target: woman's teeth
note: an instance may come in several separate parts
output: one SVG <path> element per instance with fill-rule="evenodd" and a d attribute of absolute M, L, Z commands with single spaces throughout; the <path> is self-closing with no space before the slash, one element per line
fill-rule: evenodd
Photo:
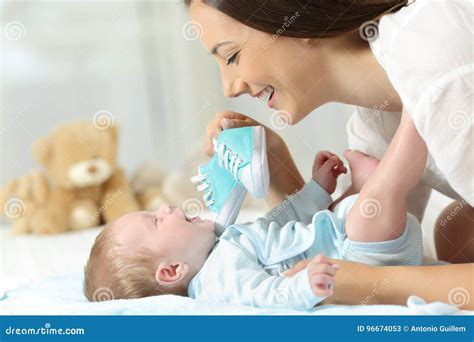
<path fill-rule="evenodd" d="M 258 96 L 258 99 L 266 103 L 267 102 L 270 100 L 273 95 L 274 91 L 274 88 L 270 86 L 269 86 L 263 90 Z"/>

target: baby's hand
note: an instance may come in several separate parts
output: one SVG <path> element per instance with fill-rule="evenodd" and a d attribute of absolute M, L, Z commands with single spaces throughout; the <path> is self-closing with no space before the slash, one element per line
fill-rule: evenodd
<path fill-rule="evenodd" d="M 313 292 L 316 296 L 325 297 L 331 296 L 333 293 L 334 277 L 339 266 L 336 264 L 332 264 L 330 260 L 325 256 L 320 254 L 312 259 L 308 264 L 307 268 L 308 276 L 311 288 Z"/>
<path fill-rule="evenodd" d="M 338 156 L 328 151 L 321 151 L 317 153 L 313 166 L 312 177 L 327 193 L 331 194 L 335 191 L 337 183 L 337 178 L 343 173 L 347 173 L 347 170 L 343 163 Z"/>

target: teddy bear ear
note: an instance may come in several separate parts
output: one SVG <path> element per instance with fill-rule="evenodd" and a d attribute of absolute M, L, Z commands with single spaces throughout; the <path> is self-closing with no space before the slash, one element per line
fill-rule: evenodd
<path fill-rule="evenodd" d="M 51 145 L 50 138 L 48 137 L 41 137 L 34 143 L 33 148 L 33 154 L 36 159 L 40 164 L 45 165 L 46 165 L 49 159 L 50 155 Z"/>

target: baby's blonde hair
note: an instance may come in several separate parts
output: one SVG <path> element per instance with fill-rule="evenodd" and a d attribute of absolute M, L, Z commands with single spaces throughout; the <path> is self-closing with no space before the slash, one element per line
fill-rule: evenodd
<path fill-rule="evenodd" d="M 182 286 L 165 288 L 157 283 L 155 279 L 155 273 L 159 260 L 159 256 L 147 250 L 130 251 L 128 256 L 114 239 L 113 234 L 113 222 L 105 227 L 96 238 L 91 250 L 90 255 L 84 270 L 84 277 L 83 290 L 84 294 L 88 300 L 93 302 L 116 299 L 125 299 L 138 298 L 166 294 L 171 294 L 184 295 L 186 292 Z"/>

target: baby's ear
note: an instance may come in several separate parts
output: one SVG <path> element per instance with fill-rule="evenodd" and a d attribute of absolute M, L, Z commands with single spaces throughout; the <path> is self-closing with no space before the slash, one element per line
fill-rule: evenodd
<path fill-rule="evenodd" d="M 164 286 L 173 286 L 178 284 L 185 276 L 189 270 L 189 266 L 185 263 L 180 263 L 172 265 L 161 263 L 158 267 L 155 273 L 155 279 L 158 284 Z"/>

